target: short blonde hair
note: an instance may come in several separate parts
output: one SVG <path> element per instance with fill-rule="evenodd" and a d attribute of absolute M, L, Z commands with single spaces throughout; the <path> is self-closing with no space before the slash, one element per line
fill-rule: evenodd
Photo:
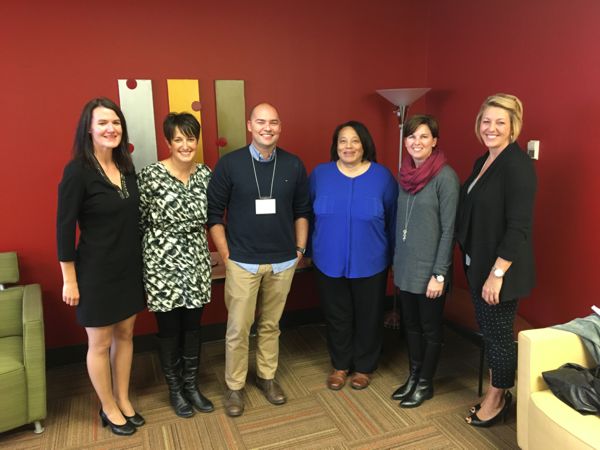
<path fill-rule="evenodd" d="M 496 107 L 501 108 L 507 111 L 509 115 L 511 128 L 510 141 L 512 144 L 517 139 L 521 132 L 523 121 L 523 106 L 521 101 L 514 95 L 502 93 L 498 93 L 487 98 L 482 104 L 476 119 L 475 128 L 475 133 L 478 140 L 483 144 L 480 134 L 480 128 L 483 112 L 489 107 Z"/>

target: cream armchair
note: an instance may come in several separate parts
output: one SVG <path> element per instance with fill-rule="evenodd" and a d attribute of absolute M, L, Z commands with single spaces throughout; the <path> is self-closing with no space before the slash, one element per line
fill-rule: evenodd
<path fill-rule="evenodd" d="M 46 382 L 44 333 L 41 291 L 39 284 L 33 284 L 22 286 L 4 287 L 8 283 L 13 284 L 18 282 L 19 278 L 17 255 L 12 253 L 0 253 L 0 432 L 31 423 L 35 423 L 35 432 L 39 433 L 43 431 L 40 421 L 46 417 Z"/>
<path fill-rule="evenodd" d="M 552 394 L 542 377 L 542 372 L 555 369 L 568 362 L 577 363 L 586 367 L 591 367 L 595 364 L 579 337 L 571 332 L 549 328 L 522 331 L 519 335 L 518 342 L 517 422 L 517 439 L 519 447 L 525 450 L 548 449 L 600 449 L 600 416 L 582 415 L 564 403 Z"/>

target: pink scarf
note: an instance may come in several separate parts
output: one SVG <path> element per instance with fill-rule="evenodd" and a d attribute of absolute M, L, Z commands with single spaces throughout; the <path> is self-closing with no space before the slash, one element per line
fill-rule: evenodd
<path fill-rule="evenodd" d="M 430 180 L 436 176 L 446 163 L 446 156 L 439 150 L 434 149 L 431 154 L 421 166 L 417 168 L 412 158 L 409 154 L 405 154 L 400 172 L 400 186 L 406 191 L 411 194 L 415 194 L 424 188 L 428 184 Z"/>

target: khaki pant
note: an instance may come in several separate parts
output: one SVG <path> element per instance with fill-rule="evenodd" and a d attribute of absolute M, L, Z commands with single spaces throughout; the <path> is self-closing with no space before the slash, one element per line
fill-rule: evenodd
<path fill-rule="evenodd" d="M 233 262 L 227 261 L 224 293 L 224 299 L 228 314 L 226 337 L 226 354 L 225 381 L 230 390 L 241 390 L 245 385 L 248 368 L 249 332 L 257 314 L 257 335 L 256 368 L 258 376 L 265 379 L 273 379 L 277 370 L 279 349 L 279 323 L 295 271 L 295 266 L 274 275 L 270 264 L 260 265 L 256 274 L 246 271 Z"/>

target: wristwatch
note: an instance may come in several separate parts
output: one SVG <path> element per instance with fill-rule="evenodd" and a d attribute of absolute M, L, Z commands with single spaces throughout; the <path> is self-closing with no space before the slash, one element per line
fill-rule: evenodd
<path fill-rule="evenodd" d="M 296 249 L 296 251 L 302 254 L 303 256 L 306 252 L 306 248 L 297 246 Z"/>
<path fill-rule="evenodd" d="M 436 280 L 437 282 L 442 283 L 445 281 L 445 276 L 440 274 L 433 274 L 433 276 Z"/>
<path fill-rule="evenodd" d="M 495 266 L 492 268 L 492 272 L 495 278 L 503 278 L 505 274 L 505 271 Z"/>

